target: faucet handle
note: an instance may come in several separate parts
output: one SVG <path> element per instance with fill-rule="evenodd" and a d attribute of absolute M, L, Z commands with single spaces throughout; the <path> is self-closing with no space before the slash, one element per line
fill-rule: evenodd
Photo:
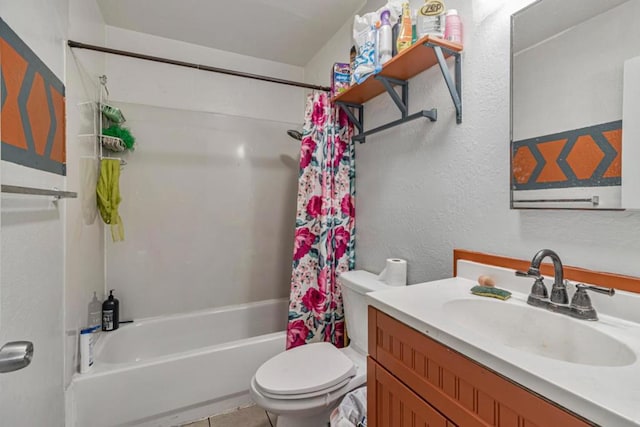
<path fill-rule="evenodd" d="M 542 277 L 541 276 L 537 278 L 532 286 L 527 302 L 530 305 L 539 307 L 543 307 L 547 305 L 549 296 L 547 289 L 545 285 Z"/>
<path fill-rule="evenodd" d="M 527 271 L 517 271 L 516 270 L 515 275 L 519 277 L 530 277 L 538 279 L 541 279 L 542 277 L 539 270 L 534 268 L 531 268 Z"/>
<path fill-rule="evenodd" d="M 576 289 L 570 305 L 570 315 L 577 318 L 587 320 L 599 320 L 596 311 L 593 306 L 590 297 L 586 291 L 588 290 L 612 296 L 615 294 L 615 289 L 589 285 L 579 283 L 575 285 Z"/>
<path fill-rule="evenodd" d="M 615 289 L 613 288 L 599 287 L 601 286 L 586 285 L 582 283 L 579 283 L 575 285 L 577 291 L 584 290 L 588 290 L 603 294 L 610 296 L 616 295 L 615 294 Z"/>

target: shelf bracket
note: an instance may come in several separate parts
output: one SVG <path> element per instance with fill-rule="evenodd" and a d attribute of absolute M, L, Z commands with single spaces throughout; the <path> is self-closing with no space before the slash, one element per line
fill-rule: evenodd
<path fill-rule="evenodd" d="M 413 120 L 420 118 L 427 118 L 433 122 L 437 120 L 437 111 L 435 108 L 430 110 L 423 110 L 394 121 L 390 122 L 386 124 L 367 131 L 354 136 L 352 140 L 358 141 L 361 143 L 367 142 L 364 140 L 368 136 Z"/>
<path fill-rule="evenodd" d="M 352 124 L 358 129 L 359 135 L 364 132 L 363 113 L 363 105 L 361 104 L 350 103 L 338 101 L 339 102 L 334 103 L 339 106 L 347 115 Z M 358 114 L 357 119 L 352 109 L 357 110 Z"/>
<path fill-rule="evenodd" d="M 461 82 L 462 78 L 461 69 L 461 57 L 460 53 L 431 43 L 425 43 L 425 45 L 433 49 L 435 53 L 437 60 L 456 109 L 456 124 L 462 124 L 462 111 L 461 88 Z M 455 58 L 455 84 L 452 78 L 444 56 L 443 50 Z"/>
<path fill-rule="evenodd" d="M 385 88 L 387 92 L 394 102 L 400 111 L 401 115 L 403 119 L 407 118 L 408 114 L 408 82 L 406 81 L 380 75 L 374 77 L 381 82 Z M 401 97 L 394 89 L 393 85 L 401 86 Z"/>
<path fill-rule="evenodd" d="M 401 118 L 369 130 L 365 132 L 363 116 L 364 106 L 353 102 L 338 101 L 334 102 L 347 114 L 352 124 L 358 129 L 358 134 L 353 136 L 353 140 L 365 143 L 368 136 L 419 118 L 426 118 L 432 121 L 437 121 L 437 112 L 436 108 L 429 110 L 422 110 L 409 115 L 409 99 L 408 81 L 383 75 L 376 75 L 374 79 L 380 82 L 400 112 Z M 432 50 L 443 76 L 456 110 L 456 124 L 462 123 L 462 87 L 461 54 L 457 51 L 427 40 L 422 45 Z M 454 73 L 450 71 L 446 61 L 445 55 L 454 57 Z M 361 94 L 351 96 L 351 99 L 367 100 L 371 98 Z M 432 56 L 427 65 L 435 65 Z M 380 89 L 376 88 L 375 93 L 380 93 Z M 401 90 L 396 90 L 399 85 Z"/>

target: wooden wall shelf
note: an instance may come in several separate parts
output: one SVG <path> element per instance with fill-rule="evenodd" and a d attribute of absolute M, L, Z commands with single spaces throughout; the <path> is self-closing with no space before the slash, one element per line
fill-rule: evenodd
<path fill-rule="evenodd" d="M 451 57 L 452 52 L 459 52 L 463 50 L 461 45 L 430 36 L 425 36 L 410 47 L 394 57 L 384 65 L 382 69 L 377 75 L 394 78 L 400 80 L 408 80 L 426 69 L 430 68 L 438 63 L 435 52 L 432 48 L 424 45 L 430 43 L 443 47 L 447 49 L 444 53 L 445 58 Z M 356 104 L 362 104 L 382 93 L 385 92 L 385 88 L 381 82 L 375 79 L 375 76 L 371 76 L 362 83 L 352 86 L 345 91 L 331 98 L 334 103 L 338 101 Z"/>
<path fill-rule="evenodd" d="M 437 64 L 439 65 L 448 87 L 457 112 L 457 123 L 461 123 L 462 119 L 461 84 L 461 68 L 460 53 L 462 49 L 462 45 L 426 35 L 413 45 L 387 62 L 378 74 L 370 76 L 362 83 L 351 87 L 337 96 L 333 97 L 332 101 L 346 112 L 352 122 L 358 129 L 360 133 L 353 138 L 364 143 L 366 136 L 420 117 L 428 118 L 434 122 L 437 118 L 437 113 L 435 109 L 421 111 L 408 116 L 408 80 L 423 71 Z M 365 132 L 363 128 L 363 104 L 385 91 L 389 94 L 403 116 L 398 120 Z M 445 61 L 450 56 L 455 56 L 455 83 L 451 76 Z M 393 85 L 402 86 L 402 92 L 401 96 L 394 90 Z M 358 110 L 358 117 L 354 115 L 353 109 Z"/>

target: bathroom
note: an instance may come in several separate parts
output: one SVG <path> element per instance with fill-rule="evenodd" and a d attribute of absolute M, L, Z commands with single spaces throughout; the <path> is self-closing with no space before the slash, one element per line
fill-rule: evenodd
<path fill-rule="evenodd" d="M 308 89 L 158 63 L 67 46 L 67 40 L 314 85 L 330 86 L 330 72 L 334 62 L 349 62 L 353 16 L 379 9 L 386 1 L 335 1 L 292 6 L 293 2 L 275 2 L 271 8 L 255 0 L 228 2 L 162 2 L 164 8 L 147 0 L 0 0 L 0 17 L 66 87 L 66 176 L 7 162 L 2 141 L 1 184 L 78 192 L 78 198 L 51 202 L 50 198 L 2 196 L 0 271 L 0 344 L 25 339 L 35 343 L 34 359 L 26 369 L 0 375 L 0 426 L 98 426 L 78 423 L 78 331 L 86 325 L 88 305 L 95 293 L 102 300 L 111 288 L 119 300 L 121 321 L 215 312 L 224 314 L 224 307 L 236 307 L 242 319 L 225 322 L 266 329 L 246 336 L 269 342 L 263 361 L 285 348 L 284 328 L 290 287 L 300 143 L 288 137 L 286 130 L 303 128 Z M 402 258 L 409 264 L 407 282 L 413 284 L 453 277 L 452 252 L 456 248 L 529 260 L 540 248 L 553 248 L 565 265 L 640 277 L 640 215 L 633 210 L 511 209 L 510 130 L 511 15 L 532 4 L 534 0 L 447 0 L 446 7 L 457 9 L 464 23 L 464 49 L 462 53 L 463 123 L 456 124 L 456 110 L 439 68 L 433 67 L 409 79 L 410 112 L 437 107 L 438 121 L 416 120 L 367 137 L 365 144 L 356 143 L 356 269 L 379 273 L 388 258 Z M 95 210 L 95 194 L 88 190 L 97 179 L 95 146 L 80 136 L 92 132 L 93 110 L 85 103 L 97 101 L 101 93 L 122 110 L 137 140 L 137 150 L 125 154 L 120 183 L 125 241 L 115 243 Z M 251 407 L 248 384 L 236 390 L 224 383 L 226 361 L 256 352 L 244 350 L 190 372 L 177 365 L 167 370 L 214 385 L 233 407 Z M 204 402 L 189 399 L 199 386 L 186 390 L 180 420 L 168 409 L 162 425 L 183 425 L 227 412 L 215 395 Z M 112 395 L 139 406 L 164 405 L 163 390 L 140 389 L 120 378 L 111 385 Z M 363 121 L 367 130 L 397 119 L 399 113 L 387 95 L 367 101 Z M 116 414 L 107 401 L 95 402 L 101 414 Z M 253 44 L 249 35 L 262 33 L 271 46 Z M 251 14 L 268 9 L 275 20 L 253 19 Z M 98 79 L 106 74 L 108 95 Z M 256 368 L 245 368 L 249 381 Z M 242 25 L 258 26 L 244 34 Z M 157 342 L 170 333 L 160 329 Z M 172 334 L 181 337 L 191 325 Z"/>

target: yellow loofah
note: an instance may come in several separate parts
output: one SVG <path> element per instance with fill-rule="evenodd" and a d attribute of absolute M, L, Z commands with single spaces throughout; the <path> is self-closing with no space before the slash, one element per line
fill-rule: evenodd
<path fill-rule="evenodd" d="M 118 207 L 121 201 L 119 186 L 120 162 L 118 159 L 101 159 L 100 174 L 96 190 L 97 196 L 97 201 L 100 214 L 106 224 L 110 224 L 111 228 L 112 240 L 116 242 L 124 240 L 124 229 L 121 217 L 118 212 Z"/>

